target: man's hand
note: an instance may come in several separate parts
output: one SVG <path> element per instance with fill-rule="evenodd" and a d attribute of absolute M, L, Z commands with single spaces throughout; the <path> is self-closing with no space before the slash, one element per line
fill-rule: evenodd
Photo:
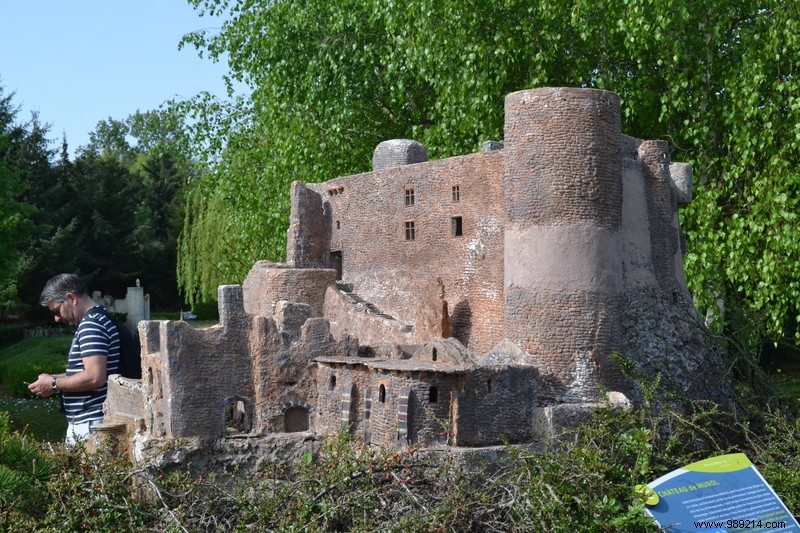
<path fill-rule="evenodd" d="M 53 375 L 44 373 L 39 375 L 36 381 L 28 385 L 29 390 L 35 395 L 43 398 L 51 396 L 54 392 L 52 388 L 52 381 Z"/>

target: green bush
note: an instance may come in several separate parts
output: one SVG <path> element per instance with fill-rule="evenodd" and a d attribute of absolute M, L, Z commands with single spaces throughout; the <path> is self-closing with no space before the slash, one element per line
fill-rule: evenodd
<path fill-rule="evenodd" d="M 49 507 L 46 513 L 30 525 L 34 531 L 119 531 L 130 532 L 161 529 L 150 529 L 160 518 L 160 509 L 151 502 L 138 501 L 134 496 L 138 477 L 132 470 L 125 453 L 110 446 L 102 446 L 97 453 L 88 453 L 81 447 L 56 447 L 56 468 L 60 475 L 52 478 L 47 488 Z M 27 531 L 20 527 L 19 532 Z"/>
<path fill-rule="evenodd" d="M 108 313 L 110 317 L 115 323 L 119 324 L 123 324 L 127 321 L 128 313 L 121 313 L 111 312 L 109 313 Z"/>
<path fill-rule="evenodd" d="M 71 337 L 52 337 L 48 338 L 29 338 L 0 350 L 0 382 L 7 393 L 19 397 L 29 396 L 29 392 L 25 383 L 35 381 L 40 373 L 62 373 L 65 368 L 67 355 L 71 342 Z"/>
<path fill-rule="evenodd" d="M 55 462 L 53 456 L 45 451 L 39 443 L 33 439 L 11 430 L 7 413 L 0 412 L 0 525 L 6 531 L 12 523 L 26 522 L 30 518 L 43 515 L 47 506 L 47 484 L 53 474 Z"/>

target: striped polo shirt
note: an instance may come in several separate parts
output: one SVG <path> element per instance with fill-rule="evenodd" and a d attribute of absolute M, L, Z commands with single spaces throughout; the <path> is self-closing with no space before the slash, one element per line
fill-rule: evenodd
<path fill-rule="evenodd" d="M 84 370 L 84 358 L 101 356 L 107 358 L 107 375 L 118 372 L 120 353 L 120 342 L 118 328 L 106 315 L 102 306 L 95 306 L 86 313 L 77 327 L 69 354 L 66 371 L 67 377 L 76 374 Z M 103 404 L 106 398 L 108 386 L 105 382 L 101 387 L 91 391 L 79 392 L 62 392 L 67 419 L 74 424 L 103 418 Z"/>

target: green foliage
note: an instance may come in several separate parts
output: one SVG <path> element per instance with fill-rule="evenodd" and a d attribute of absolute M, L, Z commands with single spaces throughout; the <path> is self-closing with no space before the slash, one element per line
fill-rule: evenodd
<path fill-rule="evenodd" d="M 800 417 L 787 417 L 778 412 L 770 411 L 764 426 L 764 431 L 758 434 L 752 439 L 753 447 L 757 448 L 762 457 L 766 457 L 762 473 L 770 482 L 789 509 L 793 509 L 797 517 L 797 510 L 800 506 Z"/>
<path fill-rule="evenodd" d="M 637 137 L 669 140 L 674 160 L 692 162 L 695 169 L 695 200 L 682 216 L 691 248 L 686 260 L 689 285 L 701 309 L 714 308 L 717 298 L 725 299 L 729 310 L 760 318 L 759 335 L 776 341 L 793 328 L 800 289 L 798 219 L 800 93 L 795 59 L 800 52 L 800 8 L 789 0 L 709 0 L 572 0 L 560 2 L 421 0 L 410 3 L 352 0 L 330 3 L 315 2 L 191 0 L 198 11 L 228 17 L 220 31 L 189 34 L 183 42 L 214 59 L 229 58 L 231 82 L 245 83 L 250 92 L 225 102 L 204 94 L 178 107 L 194 118 L 193 137 L 215 169 L 193 188 L 179 253 L 179 284 L 193 302 L 213 295 L 219 284 L 241 282 L 255 259 L 282 260 L 288 217 L 288 191 L 292 179 L 314 182 L 369 169 L 370 155 L 378 142 L 391 138 L 413 138 L 424 143 L 433 159 L 475 151 L 483 140 L 502 138 L 503 100 L 508 92 L 539 86 L 595 87 L 614 91 L 622 97 L 624 132 Z M 734 331 L 729 315 L 718 315 L 718 327 Z"/>
<path fill-rule="evenodd" d="M 17 109 L 13 107 L 12 100 L 13 94 L 5 96 L 0 85 L 0 318 L 8 304 L 16 299 L 17 278 L 21 265 L 22 256 L 21 251 L 27 239 L 34 231 L 34 226 L 30 219 L 35 207 L 25 201 L 30 176 L 36 173 L 38 160 L 35 154 L 36 150 L 40 149 L 43 137 L 43 130 L 35 115 L 29 123 L 20 125 L 16 123 Z"/>
<path fill-rule="evenodd" d="M 157 313 L 151 313 L 151 320 L 167 320 L 176 321 L 181 319 L 180 312 L 159 312 Z"/>
<path fill-rule="evenodd" d="M 54 459 L 44 451 L 38 442 L 19 433 L 11 431 L 7 414 L 0 411 L 0 525 L 7 526 L 18 516 L 31 517 L 41 515 L 46 507 L 46 499 L 41 496 L 46 490 L 46 484 L 50 479 L 54 469 Z"/>
<path fill-rule="evenodd" d="M 34 382 L 40 373 L 60 373 L 64 371 L 67 355 L 71 342 L 71 337 L 66 336 L 62 337 L 38 338 L 29 338 L 0 350 L 0 381 L 4 390 L 8 393 L 18 397 L 29 397 L 30 393 L 24 382 Z"/>
<path fill-rule="evenodd" d="M 48 148 L 47 129 L 33 120 L 29 125 L 17 126 L 10 150 L 16 167 L 14 178 L 20 184 L 13 190 L 12 198 L 19 205 L 29 206 L 26 227 L 15 227 L 13 249 L 0 256 L 11 261 L 0 276 L 8 275 L 8 282 L 0 281 L 0 306 L 6 309 L 4 297 L 13 302 L 18 298 L 27 305 L 37 306 L 39 294 L 46 281 L 57 272 L 80 273 L 92 288 L 119 298 L 138 278 L 153 296 L 153 305 L 174 308 L 181 304 L 175 276 L 177 241 L 184 215 L 184 189 L 198 171 L 191 157 L 181 117 L 167 110 L 134 113 L 124 121 L 109 119 L 99 123 L 88 145 L 79 150 L 75 162 L 69 161 L 64 143 L 61 161 L 54 162 L 54 151 Z M 0 154 L 5 150 L 0 138 Z"/>
<path fill-rule="evenodd" d="M 98 453 L 87 453 L 81 446 L 55 449 L 54 457 L 59 475 L 52 478 L 47 487 L 48 506 L 46 514 L 38 516 L 36 521 L 28 524 L 33 531 L 143 531 L 154 522 L 155 508 L 148 513 L 144 512 L 146 505 L 134 498 L 136 477 L 131 472 L 131 465 L 123 452 L 118 452 L 112 447 L 104 445 Z M 21 527 L 13 531 L 26 531 Z"/>

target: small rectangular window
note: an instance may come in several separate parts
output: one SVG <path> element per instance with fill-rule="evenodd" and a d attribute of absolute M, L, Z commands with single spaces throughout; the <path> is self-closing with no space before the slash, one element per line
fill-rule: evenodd
<path fill-rule="evenodd" d="M 405 221 L 405 238 L 407 241 L 411 241 L 415 240 L 415 225 L 413 221 Z"/>
<path fill-rule="evenodd" d="M 410 188 L 405 190 L 405 205 L 407 206 L 411 206 L 415 204 L 415 192 L 413 188 Z"/>
<path fill-rule="evenodd" d="M 456 237 L 462 235 L 462 217 L 451 217 L 451 230 L 452 236 Z"/>
<path fill-rule="evenodd" d="M 452 202 L 459 202 L 461 197 L 460 194 L 460 189 L 459 185 L 456 185 L 452 186 Z"/>

